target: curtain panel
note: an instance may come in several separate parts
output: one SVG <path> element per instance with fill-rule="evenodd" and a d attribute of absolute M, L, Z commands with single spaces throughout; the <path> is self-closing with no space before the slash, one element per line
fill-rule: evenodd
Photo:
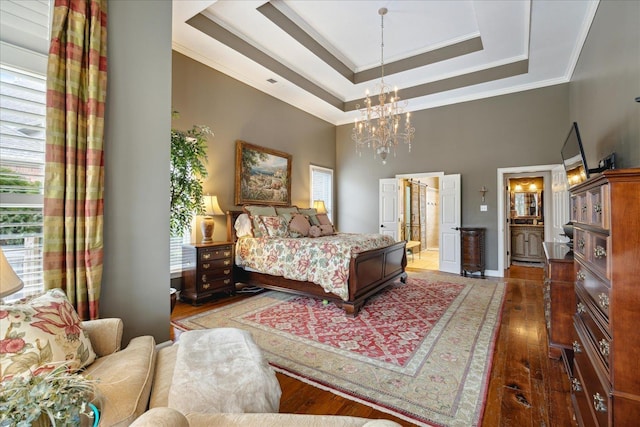
<path fill-rule="evenodd" d="M 47 113 L 44 201 L 44 239 L 43 262 L 45 289 L 62 288 L 83 320 L 98 318 L 103 262 L 103 209 L 104 169 L 103 164 L 104 122 L 107 76 L 107 0 L 55 0 L 47 74 Z"/>

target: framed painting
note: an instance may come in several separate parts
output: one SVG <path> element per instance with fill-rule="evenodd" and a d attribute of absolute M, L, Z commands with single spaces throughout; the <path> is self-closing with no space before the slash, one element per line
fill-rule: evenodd
<path fill-rule="evenodd" d="M 236 145 L 236 166 L 235 189 L 235 205 L 254 204 L 290 206 L 291 202 L 291 168 L 292 158 L 290 154 L 259 146 L 237 140 Z"/>

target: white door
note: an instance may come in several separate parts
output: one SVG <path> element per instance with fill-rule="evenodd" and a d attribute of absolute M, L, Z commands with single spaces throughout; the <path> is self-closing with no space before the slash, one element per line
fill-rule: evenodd
<path fill-rule="evenodd" d="M 379 179 L 379 216 L 380 228 L 379 233 L 392 236 L 398 242 L 398 223 L 399 219 L 398 210 L 398 186 L 396 178 L 392 178 L 388 179 Z"/>
<path fill-rule="evenodd" d="M 559 165 L 551 170 L 552 176 L 552 205 L 553 209 L 545 209 L 545 212 L 550 212 L 552 216 L 551 236 L 544 239 L 548 241 L 561 242 L 567 242 L 568 238 L 564 235 L 564 231 L 562 225 L 567 223 L 570 219 L 569 203 L 570 195 L 568 189 L 568 183 L 565 170 L 563 165 Z M 545 217 L 545 224 L 547 222 Z"/>
<path fill-rule="evenodd" d="M 444 175 L 440 181 L 440 205 L 441 209 L 440 220 L 440 248 L 439 252 L 440 270 L 446 272 L 455 273 L 459 273 L 461 264 L 460 249 L 460 235 L 459 228 L 461 225 L 461 179 L 460 174 L 454 174 L 452 175 Z"/>

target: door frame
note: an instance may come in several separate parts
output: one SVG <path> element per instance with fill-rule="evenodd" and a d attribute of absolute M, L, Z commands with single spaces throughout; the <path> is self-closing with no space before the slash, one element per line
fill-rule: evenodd
<path fill-rule="evenodd" d="M 540 173 L 547 172 L 549 177 L 545 176 L 543 204 L 545 213 L 544 230 L 545 235 L 552 235 L 552 229 L 554 210 L 552 192 L 552 172 L 559 164 L 551 164 L 547 165 L 523 166 L 497 169 L 497 188 L 503 189 L 506 185 L 507 175 L 526 173 Z M 498 272 L 499 277 L 504 277 L 504 272 L 507 259 L 507 253 L 506 251 L 507 243 L 506 239 L 509 234 L 506 230 L 507 226 L 506 204 L 504 191 L 497 191 L 497 209 L 498 217 L 497 221 L 498 261 Z"/>

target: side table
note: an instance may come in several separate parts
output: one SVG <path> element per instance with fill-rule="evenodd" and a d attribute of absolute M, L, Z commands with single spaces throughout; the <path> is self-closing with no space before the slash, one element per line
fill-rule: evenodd
<path fill-rule="evenodd" d="M 235 282 L 233 276 L 233 242 L 214 242 L 212 243 L 182 245 L 183 262 L 188 266 L 183 272 L 183 287 L 180 294 L 181 298 L 189 301 L 196 306 L 216 293 L 226 292 L 232 294 L 235 290 Z"/>

